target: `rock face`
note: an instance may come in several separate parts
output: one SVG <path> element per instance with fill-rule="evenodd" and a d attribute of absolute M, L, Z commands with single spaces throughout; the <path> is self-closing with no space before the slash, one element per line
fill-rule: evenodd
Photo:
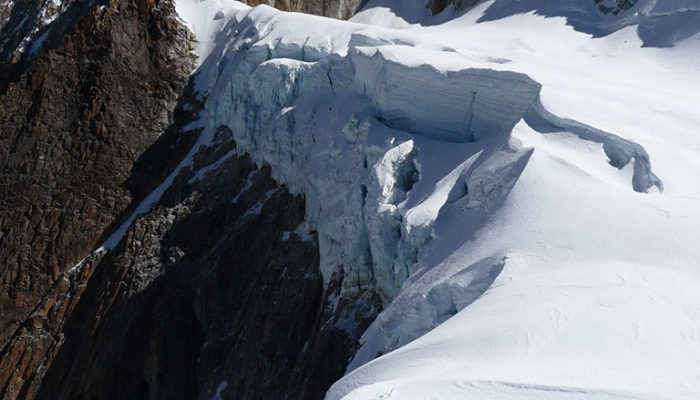
<path fill-rule="evenodd" d="M 594 3 L 598 5 L 600 11 L 605 14 L 611 13 L 614 15 L 616 15 L 623 11 L 627 10 L 631 8 L 636 4 L 638 0 L 616 0 L 615 4 L 607 5 L 605 4 L 604 0 L 594 0 Z"/>
<path fill-rule="evenodd" d="M 304 219 L 304 201 L 273 182 L 268 167 L 256 168 L 248 156 L 237 156 L 229 130 L 221 129 L 211 147 L 201 149 L 196 155 L 193 169 L 182 170 L 155 210 L 136 221 L 114 252 L 78 266 L 76 274 L 91 276 L 85 294 L 66 323 L 64 344 L 48 372 L 39 393 L 38 399 L 138 399 L 209 399 L 218 393 L 222 398 L 241 399 L 275 398 L 279 399 L 322 398 L 328 386 L 342 375 L 345 361 L 353 354 L 355 339 L 371 320 L 347 316 L 348 309 L 328 301 L 337 296 L 342 276 L 324 292 L 318 265 L 318 241 L 297 229 Z M 336 327 L 338 321 L 352 319 L 356 328 L 343 330 Z M 94 375 L 85 371 L 103 371 Z M 358 316 L 369 310 L 359 310 Z"/>
<path fill-rule="evenodd" d="M 5 0 L 0 0 L 0 29 L 2 33 L 0 40 L 0 59 L 3 63 L 13 56 L 20 56 L 27 45 L 33 38 L 33 36 L 56 18 L 58 14 L 68 9 L 72 1 L 58 2 L 51 0 L 31 0 L 25 1 Z"/>
<path fill-rule="evenodd" d="M 367 2 L 367 0 L 248 0 L 243 2 L 252 6 L 260 4 L 266 4 L 275 7 L 284 11 L 293 11 L 326 16 L 334 18 L 345 19 L 349 18 Z"/>
<path fill-rule="evenodd" d="M 11 14 L 14 4 L 14 0 L 0 0 L 0 29 L 2 29 L 6 24 Z"/>
<path fill-rule="evenodd" d="M 324 290 L 319 268 L 317 238 L 296 227 L 305 219 L 304 201 L 275 183 L 266 167 L 257 168 L 246 155 L 238 155 L 229 131 L 216 133 L 216 147 L 199 149 L 192 166 L 182 170 L 154 210 L 136 220 L 116 249 L 90 253 L 131 214 L 141 200 L 168 176 L 196 142 L 200 131 L 182 129 L 195 118 L 199 106 L 187 84 L 194 62 L 191 52 L 191 35 L 177 20 L 171 0 L 71 1 L 36 0 L 17 2 L 0 1 L 0 278 L 0 399 L 57 399 L 210 398 L 217 394 L 223 398 L 321 398 L 330 384 L 341 376 L 358 337 L 378 311 L 372 293 L 352 304 L 337 297 L 345 277 L 336 274 Z M 360 1 L 277 1 L 275 7 L 347 18 L 360 5 Z"/>
<path fill-rule="evenodd" d="M 429 7 L 433 13 L 433 14 L 437 14 L 445 10 L 449 5 L 453 5 L 455 9 L 460 10 L 465 10 L 474 6 L 480 0 L 430 0 L 428 4 Z"/>
<path fill-rule="evenodd" d="M 0 370 L 0 385 L 4 398 L 30 398 L 41 375 L 40 366 L 50 361 L 65 308 L 54 317 L 48 315 L 60 293 L 65 271 L 86 256 L 98 242 L 100 237 L 139 194 L 148 187 L 148 182 L 129 182 L 130 172 L 138 159 L 168 126 L 178 95 L 184 87 L 193 64 L 189 54 L 186 30 L 171 18 L 172 6 L 152 2 L 114 1 L 104 8 L 93 7 L 77 18 L 58 49 L 47 51 L 40 56 L 27 53 L 19 60 L 7 66 L 2 74 L 2 95 L 0 99 L 0 225 L 0 257 L 3 261 L 0 297 L 0 341 L 3 349 Z"/>

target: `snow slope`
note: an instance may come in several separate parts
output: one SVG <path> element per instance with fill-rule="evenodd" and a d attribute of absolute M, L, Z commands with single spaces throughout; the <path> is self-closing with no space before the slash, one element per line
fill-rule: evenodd
<path fill-rule="evenodd" d="M 546 18 L 531 12 L 484 19 L 498 2 L 488 1 L 467 12 L 429 18 L 429 23 L 401 18 L 402 10 L 378 6 L 362 12 L 350 23 L 281 12 L 262 6 L 251 9 L 235 2 L 178 0 L 178 10 L 200 36 L 198 86 L 206 103 L 201 120 L 210 131 L 223 124 L 233 130 L 240 151 L 249 152 L 257 163 L 270 163 L 276 179 L 307 199 L 307 231 L 318 231 L 324 278 L 344 269 L 343 295 L 353 299 L 372 289 L 380 295 L 386 308 L 363 336 L 363 344 L 344 377 L 330 389 L 327 399 L 531 399 L 691 399 L 700 393 L 700 205 L 700 37 L 681 38 L 671 48 L 649 48 L 634 26 L 623 27 L 598 39 L 572 28 L 564 17 Z"/>
<path fill-rule="evenodd" d="M 700 0 L 559 0 L 555 1 L 543 0 L 516 1 L 512 0 L 496 0 L 490 2 L 479 18 L 480 22 L 496 20 L 519 14 L 531 12 L 548 17 L 565 17 L 568 25 L 579 31 L 591 34 L 597 37 L 605 36 L 627 27 L 635 27 L 645 46 L 669 47 L 700 32 Z M 377 18 L 384 19 L 389 14 L 400 16 L 400 20 L 389 18 L 397 26 L 405 25 L 407 21 L 412 24 L 435 25 L 461 17 L 463 4 L 471 5 L 474 1 L 455 1 L 457 9 L 451 6 L 437 16 L 430 15 L 430 10 L 422 5 L 420 1 L 384 0 L 371 0 L 364 13 L 366 18 L 367 14 L 373 14 Z"/>

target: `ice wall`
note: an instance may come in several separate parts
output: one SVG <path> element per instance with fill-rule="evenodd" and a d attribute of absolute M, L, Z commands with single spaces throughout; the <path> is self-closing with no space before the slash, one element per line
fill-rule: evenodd
<path fill-rule="evenodd" d="M 321 270 L 327 281 L 338 268 L 344 271 L 343 295 L 352 297 L 371 289 L 387 304 L 396 297 L 403 283 L 418 270 L 447 255 L 423 254 L 426 245 L 433 239 L 435 222 L 447 218 L 449 210 L 459 206 L 473 214 L 475 221 L 484 221 L 507 195 L 525 166 L 531 152 L 510 139 L 511 129 L 524 118 L 539 132 L 572 132 L 587 140 L 603 143 L 611 164 L 618 168 L 635 162 L 634 190 L 645 191 L 661 183 L 651 172 L 648 157 L 641 147 L 611 134 L 547 113 L 539 100 L 540 85 L 524 74 L 470 66 L 470 60 L 453 54 L 462 64 L 458 69 L 441 66 L 439 57 L 430 64 L 415 62 L 413 44 L 386 40 L 362 32 L 367 27 L 301 15 L 283 15 L 267 7 L 237 12 L 223 29 L 197 76 L 199 89 L 206 97 L 207 125 L 230 127 L 240 150 L 249 153 L 257 164 L 270 163 L 275 178 L 294 192 L 306 195 L 308 217 L 306 230 L 318 232 L 321 255 Z M 411 335 L 437 324 L 440 318 L 431 318 Z M 308 28 L 303 35 L 298 33 L 300 25 Z M 453 237 L 456 243 L 467 238 Z M 468 229 L 479 229 L 477 222 Z"/>
<path fill-rule="evenodd" d="M 541 86 L 526 75 L 513 72 L 473 68 L 456 71 L 441 72 L 429 64 L 409 66 L 384 58 L 380 48 L 357 48 L 351 53 L 355 74 L 352 88 L 371 100 L 378 117 L 391 127 L 435 139 L 456 142 L 474 141 L 508 133 L 538 97 Z"/>

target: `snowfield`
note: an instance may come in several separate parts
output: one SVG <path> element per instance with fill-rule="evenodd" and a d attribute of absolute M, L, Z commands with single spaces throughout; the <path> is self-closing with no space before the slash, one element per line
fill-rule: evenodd
<path fill-rule="evenodd" d="M 252 8 L 227 0 L 177 0 L 178 12 L 198 37 L 200 66 L 195 79 L 206 105 L 202 117 L 206 135 L 221 125 L 231 128 L 239 148 L 259 164 L 270 163 L 275 178 L 296 193 L 304 193 L 307 203 L 306 231 L 318 231 L 324 279 L 342 267 L 345 271 L 343 295 L 355 299 L 368 289 L 378 292 L 386 308 L 365 333 L 345 377 L 331 387 L 327 400 L 390 399 L 670 399 L 697 399 L 700 392 L 700 36 L 696 31 L 700 1 L 639 0 L 638 8 L 604 16 L 583 0 L 559 2 L 491 0 L 463 13 L 451 9 L 432 17 L 420 1 L 373 1 L 349 22 L 278 11 L 265 6 Z"/>

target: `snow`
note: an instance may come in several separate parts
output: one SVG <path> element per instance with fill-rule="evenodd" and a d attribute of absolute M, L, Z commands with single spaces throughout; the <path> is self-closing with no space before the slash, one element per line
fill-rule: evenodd
<path fill-rule="evenodd" d="M 301 241 L 306 242 L 313 242 L 313 236 L 308 233 L 306 228 L 302 222 L 294 231 L 283 232 L 282 239 L 285 243 L 291 239 L 292 232 L 293 233 L 298 236 Z"/>
<path fill-rule="evenodd" d="M 278 189 L 271 189 L 266 192 L 263 199 L 254 204 L 251 208 L 247 210 L 241 218 L 244 219 L 250 216 L 260 215 L 263 207 L 269 200 L 274 194 L 278 192 Z"/>
<path fill-rule="evenodd" d="M 29 50 L 29 54 L 33 54 L 37 51 L 42 47 L 43 43 L 46 39 L 48 36 L 49 32 L 48 30 L 42 34 L 33 41 L 31 45 Z"/>
<path fill-rule="evenodd" d="M 50 34 L 55 34 L 51 25 L 64 12 L 69 8 L 70 3 L 59 0 L 53 0 L 37 4 L 35 12 L 33 26 L 27 31 L 25 36 L 17 46 L 14 51 L 24 53 L 26 49 L 31 57 L 34 54 L 39 51 Z M 14 6 L 14 1 L 8 0 L 0 3 L 0 8 L 12 9 Z M 22 21 L 15 26 L 23 26 L 31 16 L 24 15 Z M 41 35 L 36 35 L 42 31 Z"/>
<path fill-rule="evenodd" d="M 214 144 L 216 129 L 210 128 L 203 128 L 197 141 L 169 176 L 140 202 L 132 213 L 94 252 L 98 253 L 114 249 L 120 242 L 130 227 L 139 217 L 148 213 L 160 200 L 163 195 L 183 169 L 188 168 L 192 169 L 195 155 L 202 147 Z M 197 171 L 191 180 L 190 183 L 202 178 L 211 168 L 208 166 Z M 201 124 L 199 120 L 183 128 L 183 130 L 192 130 L 201 128 Z M 234 154 L 228 153 L 214 164 L 218 165 Z"/>
<path fill-rule="evenodd" d="M 177 13 L 181 16 L 186 25 L 194 34 L 198 42 L 195 51 L 199 65 L 208 55 L 212 49 L 212 45 L 216 36 L 221 30 L 223 26 L 232 16 L 235 11 L 247 9 L 245 5 L 232 0 L 177 0 L 175 3 Z"/>
<path fill-rule="evenodd" d="M 178 0 L 178 11 L 199 37 L 197 86 L 206 102 L 201 120 L 208 130 L 223 124 L 232 130 L 240 152 L 248 152 L 257 164 L 269 163 L 274 178 L 306 199 L 307 219 L 300 233 L 318 231 L 322 273 L 326 281 L 337 268 L 345 269 L 342 295 L 353 299 L 369 288 L 378 292 L 386 308 L 367 331 L 345 377 L 332 386 L 326 399 L 563 399 L 692 399 L 700 392 L 700 232 L 700 39 L 689 27 L 695 21 L 696 1 L 639 1 L 638 11 L 623 11 L 618 19 L 597 14 L 593 5 L 572 8 L 572 1 L 487 1 L 464 13 L 453 10 L 431 17 L 420 2 L 374 1 L 350 23 L 279 11 L 265 6 L 250 8 L 235 2 Z M 677 32 L 664 23 L 680 20 Z M 147 210 L 158 194 L 142 205 Z"/>
<path fill-rule="evenodd" d="M 628 27 L 633 27 L 646 46 L 663 47 L 672 46 L 700 32 L 700 0 L 634 0 L 635 6 L 626 10 L 618 7 L 617 0 L 586 1 L 576 0 L 527 0 L 523 1 L 503 0 L 493 0 L 481 2 L 478 13 L 471 12 L 466 17 L 464 12 L 450 7 L 437 16 L 430 15 L 430 10 L 422 5 L 420 1 L 386 0 L 371 0 L 366 8 L 352 19 L 356 21 L 376 25 L 404 28 L 411 25 L 441 25 L 447 22 L 462 21 L 476 17 L 479 22 L 493 21 L 520 14 L 531 13 L 548 17 L 559 17 L 576 30 L 598 37 L 605 36 Z M 607 13 L 601 12 L 601 6 L 610 9 Z"/>
<path fill-rule="evenodd" d="M 226 381 L 221 381 L 217 388 L 216 393 L 212 399 L 210 400 L 222 400 L 221 394 L 228 386 L 228 382 Z"/>

